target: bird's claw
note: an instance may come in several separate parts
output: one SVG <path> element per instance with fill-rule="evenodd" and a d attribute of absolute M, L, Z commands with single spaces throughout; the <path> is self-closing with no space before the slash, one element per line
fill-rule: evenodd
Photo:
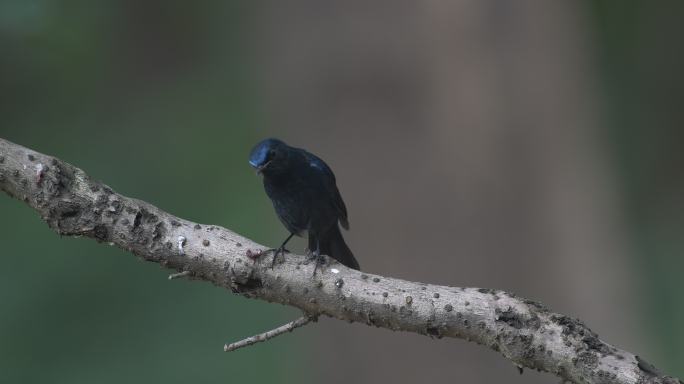
<path fill-rule="evenodd" d="M 318 251 L 309 252 L 311 251 L 307 252 L 307 254 L 309 257 L 309 261 L 313 261 L 314 263 L 314 267 L 313 276 L 315 276 L 319 265 L 325 265 L 326 261 L 326 259 L 324 255 L 320 254 L 320 252 Z"/>
<path fill-rule="evenodd" d="M 273 269 L 278 255 L 279 254 L 285 255 L 285 253 L 291 253 L 290 251 L 283 247 L 278 247 L 280 248 L 272 248 L 264 252 L 274 252 L 273 257 L 271 265 L 271 269 Z"/>

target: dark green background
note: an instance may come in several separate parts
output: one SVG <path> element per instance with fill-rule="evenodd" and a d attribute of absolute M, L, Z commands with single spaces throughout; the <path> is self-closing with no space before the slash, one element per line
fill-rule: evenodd
<path fill-rule="evenodd" d="M 123 194 L 143 199 L 187 219 L 225 226 L 264 243 L 275 243 L 281 234 L 259 180 L 245 162 L 250 147 L 261 135 L 252 97 L 241 24 L 248 11 L 229 2 L 214 2 L 187 6 L 186 2 L 148 3 L 105 1 L 69 2 L 2 1 L 0 7 L 1 137 L 66 160 Z M 2 240 L 0 278 L 0 383 L 34 383 L 215 382 L 266 382 L 299 370 L 303 357 L 283 353 L 283 343 L 304 344 L 306 338 L 282 338 L 262 347 L 229 354 L 222 353 L 223 344 L 275 326 L 296 311 L 239 297 L 208 284 L 179 280 L 167 281 L 169 271 L 141 261 L 120 250 L 81 239 L 61 238 L 47 228 L 30 208 L 15 200 L 0 198 L 0 230 Z M 153 28 L 159 39 L 144 41 L 149 34 L 135 30 Z M 144 14 L 153 14 L 159 25 L 146 26 Z M 302 373 L 286 375 L 293 381 L 306 374 Z"/>
<path fill-rule="evenodd" d="M 648 325 L 644 332 L 658 355 L 657 360 L 663 369 L 680 377 L 684 376 L 684 301 L 682 297 L 682 273 L 684 269 L 684 60 L 684 45 L 680 42 L 684 32 L 684 1 L 638 2 L 590 1 L 588 10 L 594 23 L 597 48 L 596 56 L 601 69 L 599 83 L 603 87 L 606 104 L 605 138 L 613 149 L 614 169 L 620 181 L 625 204 L 624 211 L 630 230 L 628 234 L 635 270 L 646 276 L 641 306 L 642 321 Z"/>

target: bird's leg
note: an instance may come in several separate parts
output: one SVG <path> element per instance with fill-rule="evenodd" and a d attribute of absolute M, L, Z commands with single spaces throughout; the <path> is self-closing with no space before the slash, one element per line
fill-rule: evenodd
<path fill-rule="evenodd" d="M 315 278 L 316 273 L 319 263 L 321 260 L 320 249 L 320 245 L 318 239 L 316 242 L 316 248 L 312 253 L 312 254 L 314 261 L 314 268 L 313 275 Z"/>
<path fill-rule="evenodd" d="M 285 249 L 285 246 L 294 235 L 294 233 L 290 233 L 290 234 L 285 240 L 278 248 L 272 249 L 269 251 L 274 251 L 271 268 L 273 268 L 275 264 L 276 259 L 279 253 L 285 254 L 285 252 L 289 252 L 289 251 Z"/>

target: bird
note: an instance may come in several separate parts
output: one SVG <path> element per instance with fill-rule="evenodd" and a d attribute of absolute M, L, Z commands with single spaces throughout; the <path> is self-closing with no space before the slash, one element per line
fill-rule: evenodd
<path fill-rule="evenodd" d="M 314 275 L 323 254 L 350 268 L 360 270 L 360 266 L 343 238 L 340 228 L 349 229 L 347 209 L 338 189 L 335 176 L 329 166 L 320 158 L 304 149 L 292 147 L 277 138 L 267 138 L 257 143 L 250 152 L 249 163 L 262 177 L 265 191 L 271 201 L 278 217 L 290 234 L 280 246 L 274 249 L 273 265 L 279 253 L 286 254 L 285 246 L 293 236 L 308 237 L 308 252 L 315 259 Z"/>

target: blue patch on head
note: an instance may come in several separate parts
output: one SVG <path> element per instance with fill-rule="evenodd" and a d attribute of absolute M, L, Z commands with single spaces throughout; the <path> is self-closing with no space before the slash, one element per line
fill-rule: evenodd
<path fill-rule="evenodd" d="M 282 141 L 275 139 L 265 139 L 257 144 L 252 150 L 249 157 L 249 163 L 253 168 L 258 168 L 266 164 L 269 160 L 269 152 L 277 146 L 284 144 Z"/>
<path fill-rule="evenodd" d="M 267 160 L 269 149 L 268 145 L 258 145 L 254 149 L 250 155 L 249 162 L 251 166 L 256 167 L 261 166 L 267 162 Z"/>

